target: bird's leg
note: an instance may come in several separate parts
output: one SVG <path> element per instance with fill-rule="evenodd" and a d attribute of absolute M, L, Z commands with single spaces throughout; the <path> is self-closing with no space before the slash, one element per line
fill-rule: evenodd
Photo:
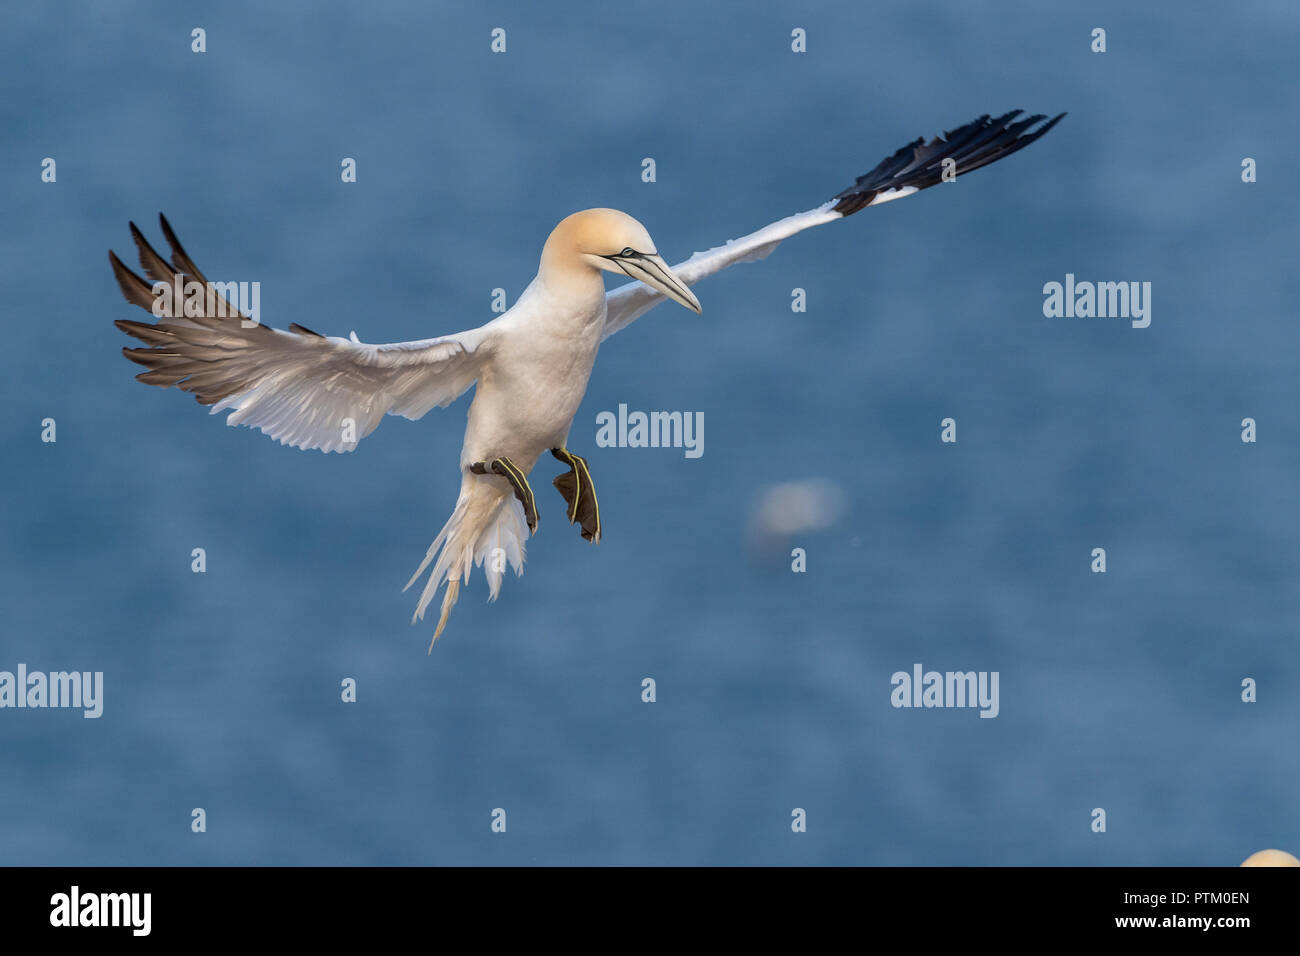
<path fill-rule="evenodd" d="M 582 538 L 597 544 L 601 536 L 599 505 L 586 460 L 562 448 L 552 448 L 551 452 L 555 458 L 569 465 L 570 471 L 555 478 L 553 482 L 568 504 L 567 516 L 571 524 L 580 521 Z"/>
<path fill-rule="evenodd" d="M 505 478 L 510 484 L 515 495 L 522 504 L 530 533 L 535 533 L 538 525 L 538 516 L 533 492 L 524 474 L 509 458 L 499 457 L 486 462 L 477 462 L 470 465 L 470 472 L 481 475 L 491 473 Z"/>

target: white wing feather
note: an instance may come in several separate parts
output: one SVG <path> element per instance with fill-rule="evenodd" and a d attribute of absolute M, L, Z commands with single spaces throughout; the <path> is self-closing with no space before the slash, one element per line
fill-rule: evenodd
<path fill-rule="evenodd" d="M 435 407 L 445 407 L 466 391 L 476 380 L 483 355 L 479 350 L 489 332 L 484 327 L 428 340 L 374 346 L 337 337 L 311 338 L 275 330 L 275 343 L 247 350 L 247 358 L 224 358 L 231 379 L 252 384 L 212 404 L 212 414 L 232 408 L 226 424 L 252 426 L 288 446 L 332 452 L 350 451 L 377 427 L 386 413 L 416 420 Z M 345 423 L 350 419 L 353 426 L 345 432 Z"/>
<path fill-rule="evenodd" d="M 841 213 L 833 211 L 834 202 L 830 201 L 815 209 L 787 217 L 743 237 L 730 240 L 723 245 L 706 251 L 694 253 L 690 258 L 672 267 L 673 272 L 689 287 L 735 263 L 760 260 L 770 254 L 782 240 L 801 231 L 842 217 Z M 666 297 L 640 281 L 624 285 L 609 292 L 606 297 L 607 313 L 602 340 L 621 330 Z"/>
<path fill-rule="evenodd" d="M 164 217 L 159 220 L 173 251 L 172 264 L 162 259 L 131 224 L 144 272 L 159 286 L 163 316 L 154 323 L 118 320 L 118 327 L 150 347 L 123 349 L 125 356 L 148 369 L 136 377 L 145 383 L 188 390 L 214 413 L 233 409 L 226 424 L 254 427 L 285 445 L 345 453 L 376 428 L 386 413 L 417 419 L 434 407 L 448 405 L 474 384 L 493 337 L 492 323 L 460 333 L 417 341 L 380 345 L 363 344 L 356 338 L 323 337 L 295 323 L 287 332 L 251 322 L 211 286 L 182 248 Z M 110 260 L 126 300 L 157 315 L 154 287 L 139 277 L 110 252 Z M 177 272 L 207 288 L 202 315 L 181 316 L 187 303 L 171 301 Z"/>

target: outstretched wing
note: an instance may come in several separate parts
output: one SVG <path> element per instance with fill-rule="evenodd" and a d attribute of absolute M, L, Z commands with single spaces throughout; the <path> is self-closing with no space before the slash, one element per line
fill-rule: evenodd
<path fill-rule="evenodd" d="M 148 384 L 180 387 L 215 412 L 234 408 L 226 424 L 254 426 L 283 444 L 306 449 L 345 452 L 376 428 L 385 413 L 417 419 L 436 406 L 447 406 L 472 385 L 491 344 L 489 326 L 427 340 L 381 345 L 364 344 L 355 338 L 325 337 L 294 323 L 285 332 L 253 322 L 199 271 L 178 241 L 165 217 L 160 216 L 161 228 L 172 249 L 171 265 L 160 257 L 132 222 L 131 233 L 139 250 L 141 267 L 153 284 L 133 273 L 110 250 L 109 259 L 126 300 L 153 313 L 155 323 L 116 320 L 118 328 L 149 346 L 123 349 L 124 356 L 148 369 L 135 377 Z M 200 288 L 174 302 L 178 272 L 182 283 L 197 283 Z"/>
<path fill-rule="evenodd" d="M 699 252 L 671 269 L 689 286 L 733 264 L 765 258 L 781 241 L 805 229 L 846 217 L 864 208 L 906 197 L 943 181 L 945 167 L 957 175 L 967 173 L 1016 152 L 1043 136 L 1065 116 L 1064 112 L 1044 123 L 1045 114 L 1018 119 L 1023 111 L 1016 110 L 994 119 L 987 114 L 926 143 L 922 137 L 898 150 L 829 201 L 817 208 L 779 220 L 757 231 L 704 252 Z M 665 298 L 640 281 L 613 289 L 607 296 L 607 315 L 603 338 L 609 338 Z"/>

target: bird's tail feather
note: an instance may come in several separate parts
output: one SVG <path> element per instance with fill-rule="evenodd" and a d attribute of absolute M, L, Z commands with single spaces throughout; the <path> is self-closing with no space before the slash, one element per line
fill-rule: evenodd
<path fill-rule="evenodd" d="M 507 563 L 518 575 L 522 575 L 528 531 L 522 507 L 500 479 L 466 474 L 452 515 L 434 540 L 421 564 L 403 590 L 409 589 L 432 563 L 433 567 L 412 619 L 412 623 L 422 619 L 440 585 L 446 583 L 439 621 L 430 645 L 430 650 L 444 629 L 450 613 L 458 598 L 461 582 L 468 584 L 472 567 L 482 566 L 489 585 L 489 602 L 498 597 Z"/>

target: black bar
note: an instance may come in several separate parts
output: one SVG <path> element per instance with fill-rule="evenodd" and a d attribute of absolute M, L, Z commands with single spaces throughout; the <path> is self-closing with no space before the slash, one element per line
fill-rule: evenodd
<path fill-rule="evenodd" d="M 1147 943 L 1199 936 L 1228 947 L 1252 934 L 1270 936 L 1294 930 L 1295 870 L 1216 868 L 1138 868 L 652 869 L 589 869 L 253 868 L 0 868 L 0 915 L 7 943 L 40 936 L 42 942 L 129 940 L 144 926 L 144 896 L 103 898 L 101 894 L 148 894 L 148 938 L 167 941 L 256 942 L 268 926 L 292 933 L 296 943 L 367 941 L 406 934 L 439 946 L 473 925 L 493 933 L 542 931 L 539 944 L 561 924 L 573 939 L 623 926 L 628 934 L 659 936 L 676 926 L 725 927 L 738 938 L 780 931 L 783 925 L 822 937 L 839 932 L 870 940 L 883 928 L 916 934 L 916 942 L 1024 940 L 1128 937 Z M 117 914 L 119 927 L 53 926 L 51 920 L 71 922 L 73 886 L 78 898 L 77 921 Z"/>

